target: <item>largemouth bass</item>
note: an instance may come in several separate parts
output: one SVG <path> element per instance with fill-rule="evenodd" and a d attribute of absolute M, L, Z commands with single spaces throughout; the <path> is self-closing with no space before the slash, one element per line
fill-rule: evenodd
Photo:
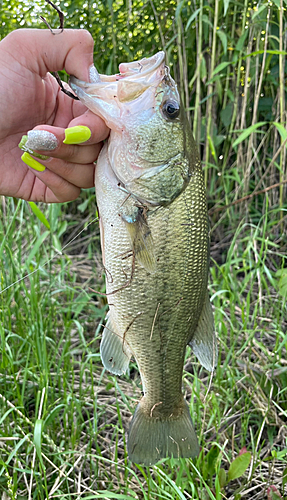
<path fill-rule="evenodd" d="M 160 52 L 152 57 L 119 65 L 120 74 L 110 76 L 99 75 L 93 67 L 90 73 L 90 84 L 71 77 L 70 85 L 83 103 L 104 120 L 111 130 L 109 139 L 103 148 L 97 162 L 95 178 L 96 195 L 100 218 L 101 242 L 109 311 L 100 347 L 102 362 L 111 373 L 120 375 L 127 372 L 131 356 L 135 357 L 140 373 L 144 395 L 137 406 L 129 429 L 128 450 L 130 460 L 150 466 L 165 456 L 192 457 L 198 454 L 199 449 L 188 406 L 182 394 L 182 375 L 186 347 L 189 343 L 202 365 L 212 371 L 217 361 L 217 351 L 212 310 L 207 290 L 209 259 L 209 235 L 205 186 L 197 149 L 175 84 L 166 65 L 164 52 Z"/>

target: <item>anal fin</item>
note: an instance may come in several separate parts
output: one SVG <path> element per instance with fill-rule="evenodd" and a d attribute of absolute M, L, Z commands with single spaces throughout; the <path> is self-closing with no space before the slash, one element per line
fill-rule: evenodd
<path fill-rule="evenodd" d="M 196 330 L 189 344 L 191 347 L 194 353 L 202 365 L 209 371 L 213 371 L 217 363 L 218 355 L 217 343 L 215 334 L 213 313 L 208 292 L 206 292 L 206 296 Z"/>
<path fill-rule="evenodd" d="M 121 375 L 127 371 L 129 366 L 130 359 L 132 354 L 122 336 L 118 333 L 116 328 L 111 319 L 109 311 L 107 316 L 107 320 L 106 324 L 104 328 L 103 334 L 100 346 L 100 351 L 102 362 L 105 368 L 112 373 L 117 375 Z"/>

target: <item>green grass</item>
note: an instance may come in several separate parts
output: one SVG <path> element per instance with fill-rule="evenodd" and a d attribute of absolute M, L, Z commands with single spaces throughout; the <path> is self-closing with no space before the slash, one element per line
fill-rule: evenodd
<path fill-rule="evenodd" d="M 0 222 L 0 499 L 100 498 L 153 500 L 162 499 L 188 500 L 227 499 L 275 500 L 287 494 L 287 294 L 286 111 L 286 4 L 279 0 L 267 3 L 236 2 L 224 0 L 188 2 L 171 0 L 126 3 L 121 1 L 93 3 L 71 0 L 59 3 L 66 14 L 66 27 L 88 27 L 96 41 L 95 62 L 101 72 L 115 71 L 119 62 L 149 55 L 163 48 L 179 85 L 183 101 L 190 112 L 191 125 L 199 146 L 206 176 L 211 230 L 211 274 L 210 285 L 219 349 L 219 363 L 212 376 L 199 365 L 188 347 L 186 357 L 183 385 L 201 447 L 200 456 L 193 460 L 165 460 L 150 469 L 131 464 L 127 458 L 126 435 L 131 415 L 141 395 L 141 385 L 136 365 L 132 363 L 130 377 L 116 378 L 104 371 L 99 356 L 101 328 L 107 309 L 105 298 L 92 290 L 105 291 L 99 244 L 99 231 L 93 190 L 84 191 L 76 203 L 53 206 L 38 205 L 45 218 L 25 202 L 1 198 Z M 19 2 L 3 0 L 1 35 L 21 26 L 37 26 L 36 7 Z M 41 11 L 53 26 L 59 23 L 50 8 L 39 2 Z M 271 484 L 277 488 L 278 494 L 269 492 Z"/>
<path fill-rule="evenodd" d="M 221 498 L 267 498 L 267 487 L 274 483 L 282 494 L 283 474 L 287 466 L 286 422 L 287 418 L 286 298 L 278 294 L 280 281 L 275 277 L 280 250 L 270 236 L 274 211 L 267 209 L 256 225 L 242 220 L 230 238 L 228 251 L 223 248 L 220 262 L 218 256 L 221 241 L 212 241 L 211 292 L 219 344 L 219 364 L 212 376 L 199 366 L 189 348 L 186 357 L 183 384 L 201 446 L 200 456 L 193 460 L 166 460 L 149 470 L 132 464 L 127 459 L 125 432 L 128 428 L 130 417 L 141 394 L 140 381 L 136 366 L 132 364 L 130 377 L 113 377 L 104 371 L 99 356 L 100 327 L 106 312 L 105 299 L 98 296 L 91 289 L 104 290 L 99 250 L 99 234 L 94 199 L 88 190 L 78 203 L 59 206 L 40 206 L 52 228 L 44 239 L 47 229 L 36 217 L 25 202 L 8 199 L 3 200 L 0 230 L 2 235 L 0 312 L 1 316 L 0 389 L 0 490 L 15 498 L 64 498 L 214 499 Z M 231 464 L 244 446 L 251 455 L 251 463 L 244 473 L 221 488 L 223 468 L 227 475 Z M 62 256 L 56 249 L 61 238 L 63 242 Z"/>

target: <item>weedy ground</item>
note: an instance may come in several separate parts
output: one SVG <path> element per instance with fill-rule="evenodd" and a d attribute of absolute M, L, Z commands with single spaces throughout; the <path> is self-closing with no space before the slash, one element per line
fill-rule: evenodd
<path fill-rule="evenodd" d="M 141 386 L 136 364 L 131 365 L 130 376 L 114 377 L 103 370 L 99 354 L 100 332 L 107 308 L 105 297 L 97 294 L 92 290 L 104 291 L 103 272 L 99 248 L 99 234 L 94 195 L 85 191 L 83 199 L 71 205 L 40 207 L 50 225 L 49 231 L 25 202 L 11 199 L 2 199 L 1 233 L 1 281 L 0 308 L 1 319 L 0 424 L 0 491 L 7 492 L 1 498 L 71 498 L 168 499 L 267 498 L 267 487 L 274 484 L 282 495 L 287 463 L 286 422 L 287 418 L 286 298 L 279 294 L 277 272 L 278 245 L 270 237 L 272 226 L 272 210 L 267 209 L 256 225 L 245 221 L 247 217 L 243 213 L 236 227 L 226 235 L 226 241 L 214 239 L 216 231 L 212 231 L 210 292 L 212 299 L 219 346 L 219 363 L 212 376 L 202 368 L 188 348 L 183 380 L 183 388 L 190 407 L 201 448 L 200 456 L 193 460 L 167 460 L 150 469 L 130 464 L 127 458 L 126 433 L 131 415 L 141 394 Z M 240 453 L 252 459 L 238 464 L 231 476 L 228 471 Z M 226 473 L 226 480 L 222 479 L 222 468 Z"/>
<path fill-rule="evenodd" d="M 92 190 L 83 191 L 81 198 L 72 204 L 36 207 L 15 199 L 1 199 L 0 224 L 0 499 L 23 499 L 81 498 L 207 500 L 232 499 L 277 500 L 287 494 L 287 295 L 286 110 L 286 4 L 279 0 L 259 3 L 216 0 L 212 2 L 167 1 L 143 3 L 136 0 L 132 3 L 111 2 L 94 4 L 78 1 L 61 3 L 68 27 L 88 27 L 97 43 L 94 59 L 101 72 L 115 71 L 119 61 L 149 55 L 163 47 L 191 118 L 191 125 L 201 152 L 207 185 L 211 235 L 211 265 L 210 288 L 219 348 L 219 362 L 214 374 L 207 373 L 187 348 L 182 388 L 188 401 L 201 448 L 199 457 L 192 460 L 165 460 L 150 469 L 129 463 L 127 458 L 126 433 L 132 413 L 141 395 L 141 385 L 136 365 L 131 363 L 130 376 L 114 377 L 103 370 L 99 354 L 101 331 L 107 308 L 104 292 L 104 276 L 101 261 L 95 197 Z M 18 26 L 34 26 L 31 12 L 25 3 L 3 0 L 1 36 Z"/>

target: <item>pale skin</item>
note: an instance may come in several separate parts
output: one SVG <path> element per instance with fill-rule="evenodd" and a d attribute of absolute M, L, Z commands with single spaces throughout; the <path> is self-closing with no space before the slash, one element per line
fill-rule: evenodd
<path fill-rule="evenodd" d="M 48 30 L 15 30 L 0 42 L 0 195 L 11 196 L 30 201 L 40 201 L 49 203 L 72 201 L 78 197 L 82 188 L 94 187 L 94 178 L 95 162 L 102 146 L 102 141 L 109 135 L 109 130 L 101 119 L 92 113 L 81 103 L 70 98 L 61 91 L 55 79 L 49 72 L 65 69 L 68 74 L 73 75 L 82 80 L 89 81 L 89 69 L 93 62 L 93 39 L 86 30 L 65 30 L 60 34 L 54 35 Z M 55 150 L 45 153 L 50 157 L 47 161 L 39 160 L 47 169 L 43 172 L 38 172 L 25 165 L 21 159 L 23 152 L 18 147 L 21 137 L 34 129 L 51 131 L 57 138 L 59 146 Z M 81 125 L 88 126 L 92 133 L 89 140 L 79 145 L 63 144 L 65 128 Z"/>

